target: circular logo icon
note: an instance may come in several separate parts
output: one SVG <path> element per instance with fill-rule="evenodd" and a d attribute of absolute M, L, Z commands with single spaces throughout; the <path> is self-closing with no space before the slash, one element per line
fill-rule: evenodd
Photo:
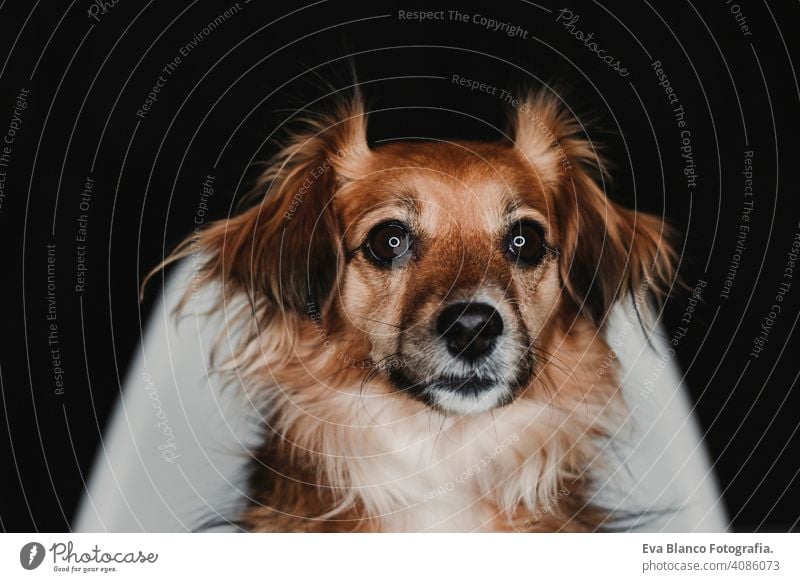
<path fill-rule="evenodd" d="M 27 570 L 32 570 L 41 565 L 45 557 L 45 549 L 42 544 L 35 542 L 30 542 L 23 546 L 20 552 L 20 562 L 23 568 Z"/>

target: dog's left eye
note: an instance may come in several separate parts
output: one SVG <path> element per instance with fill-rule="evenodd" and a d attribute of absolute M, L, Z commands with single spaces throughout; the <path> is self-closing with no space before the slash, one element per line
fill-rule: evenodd
<path fill-rule="evenodd" d="M 507 251 L 511 259 L 528 266 L 536 265 L 541 260 L 545 253 L 547 248 L 545 244 L 542 227 L 538 223 L 530 221 L 520 221 L 513 225 L 509 231 L 506 238 L 506 245 Z"/>
<path fill-rule="evenodd" d="M 377 224 L 369 233 L 365 242 L 366 254 L 376 263 L 380 265 L 394 265 L 397 260 L 405 257 L 410 250 L 412 238 L 406 226 L 396 220 Z"/>

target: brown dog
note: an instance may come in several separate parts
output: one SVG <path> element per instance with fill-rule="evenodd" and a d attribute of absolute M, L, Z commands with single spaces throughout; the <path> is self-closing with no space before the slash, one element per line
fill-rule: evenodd
<path fill-rule="evenodd" d="M 631 291 L 647 289 L 658 296 L 671 283 L 674 253 L 664 240 L 665 226 L 658 218 L 622 208 L 605 197 L 601 184 L 603 164 L 578 124 L 553 95 L 532 93 L 516 111 L 509 142 L 403 142 L 368 148 L 365 115 L 359 98 L 341 105 L 333 113 L 308 119 L 274 160 L 260 182 L 258 203 L 239 215 L 216 223 L 177 250 L 172 260 L 201 252 L 200 281 L 219 284 L 220 303 L 241 325 L 241 342 L 227 366 L 263 401 L 267 430 L 253 484 L 253 503 L 242 517 L 246 528 L 259 531 L 582 531 L 600 529 L 609 517 L 590 502 L 588 469 L 600 461 L 601 438 L 613 434 L 625 413 L 617 378 L 606 372 L 610 352 L 600 333 L 612 305 Z"/>

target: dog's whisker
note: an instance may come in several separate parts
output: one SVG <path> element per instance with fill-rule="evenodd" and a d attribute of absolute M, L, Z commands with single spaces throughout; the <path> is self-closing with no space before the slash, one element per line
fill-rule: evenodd
<path fill-rule="evenodd" d="M 495 438 L 495 442 L 497 447 L 500 447 L 499 437 L 498 436 L 496 423 L 496 419 L 494 413 L 494 409 L 490 410 L 490 411 L 492 422 L 492 426 Z"/>
<path fill-rule="evenodd" d="M 569 368 L 569 364 L 565 362 L 562 358 L 538 346 L 531 346 L 537 357 L 543 357 L 546 363 L 551 365 L 567 376 L 568 379 L 575 381 L 577 380 L 574 370 Z"/>
<path fill-rule="evenodd" d="M 438 430 L 436 433 L 431 451 L 431 457 L 429 461 L 429 466 L 433 467 L 435 463 L 435 456 L 437 449 L 439 440 L 442 435 L 444 431 L 444 427 L 447 419 L 445 415 L 441 415 L 442 419 Z"/>
<path fill-rule="evenodd" d="M 403 328 L 399 325 L 383 321 L 371 318 L 364 316 L 360 316 L 360 318 L 365 320 L 384 325 L 398 329 L 402 329 Z"/>

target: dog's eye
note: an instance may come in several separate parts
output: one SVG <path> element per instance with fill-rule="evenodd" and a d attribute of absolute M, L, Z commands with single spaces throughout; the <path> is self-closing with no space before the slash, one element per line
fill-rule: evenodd
<path fill-rule="evenodd" d="M 406 256 L 411 246 L 411 235 L 404 225 L 396 221 L 390 221 L 376 225 L 368 234 L 365 244 L 368 256 L 376 263 L 382 265 L 393 265 L 397 260 Z"/>
<path fill-rule="evenodd" d="M 545 253 L 546 249 L 542 227 L 537 223 L 530 221 L 520 221 L 512 226 L 506 238 L 506 245 L 507 251 L 511 259 L 525 265 L 531 266 L 536 264 L 541 260 Z"/>

